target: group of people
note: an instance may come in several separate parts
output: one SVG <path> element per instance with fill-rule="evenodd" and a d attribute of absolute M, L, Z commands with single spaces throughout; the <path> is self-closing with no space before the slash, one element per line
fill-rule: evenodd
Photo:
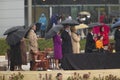
<path fill-rule="evenodd" d="M 37 40 L 38 40 L 37 36 L 35 32 L 36 28 L 36 25 L 34 24 L 32 24 L 29 29 L 28 31 L 19 42 L 14 45 L 8 45 L 10 46 L 10 50 L 7 52 L 9 52 L 10 62 L 10 69 L 11 71 L 18 70 L 23 70 L 22 67 L 22 65 L 27 65 L 27 56 L 26 51 L 27 53 L 27 48 L 26 41 L 24 37 L 27 37 L 29 42 L 29 48 L 32 56 L 31 57 L 31 62 L 30 60 L 31 66 L 31 68 L 29 69 L 33 70 L 34 66 L 33 68 L 34 62 L 33 61 L 37 60 L 38 54 L 39 54 L 39 50 Z"/>
<path fill-rule="evenodd" d="M 67 54 L 72 54 L 70 53 L 79 54 L 80 52 L 80 42 L 79 44 L 80 39 L 80 35 L 78 34 L 77 33 L 75 28 L 70 26 L 71 25 L 65 25 L 63 30 L 58 32 L 57 33 L 54 37 L 53 35 L 53 40 L 54 48 L 53 46 L 54 50 L 54 55 L 56 67 L 56 69 L 60 69 L 59 66 L 59 60 L 60 60 Z"/>
<path fill-rule="evenodd" d="M 108 50 L 109 44 L 109 30 L 110 30 L 109 26 L 104 25 L 106 24 L 101 24 L 103 25 L 93 27 L 92 29 L 92 27 L 88 29 L 88 34 L 86 38 L 85 53 L 102 52 L 110 51 Z"/>
<path fill-rule="evenodd" d="M 58 31 L 53 37 L 53 47 L 55 63 L 55 68 L 60 70 L 59 61 L 68 54 L 80 54 L 80 43 L 81 35 L 76 32 L 78 31 L 75 27 L 75 25 L 67 24 L 65 25 L 63 25 L 63 29 Z M 86 38 L 85 51 L 85 53 L 101 52 L 105 52 L 108 51 L 109 43 L 109 33 L 110 27 L 103 23 L 101 23 L 103 24 L 98 26 L 98 25 L 94 27 L 90 27 L 87 29 L 88 31 Z M 23 70 L 22 69 L 21 65 L 26 64 L 27 64 L 27 60 L 25 53 L 26 55 L 26 47 L 24 38 L 22 38 L 20 42 L 13 46 L 10 45 L 10 51 L 11 55 L 10 62 L 10 70 L 12 71 L 16 69 L 17 69 L 16 66 L 18 67 L 19 70 Z M 35 32 L 37 28 L 37 24 L 32 24 L 30 27 L 29 32 L 28 30 L 27 36 L 29 44 L 29 49 L 31 57 L 30 64 L 30 70 L 35 70 L 35 66 L 34 66 L 36 61 L 37 61 L 39 54 L 40 56 L 40 51 L 38 45 L 38 38 L 36 33 Z M 119 26 L 115 33 L 116 48 L 116 52 L 119 52 L 119 33 L 120 30 Z M 41 29 L 44 31 L 40 34 L 43 34 L 45 37 L 45 27 L 44 27 L 46 23 L 46 19 L 44 18 L 40 18 L 39 20 L 41 23 Z M 52 26 L 54 27 L 61 22 L 61 18 L 58 18 L 56 24 L 53 20 L 52 22 Z M 41 13 L 41 17 L 43 17 L 46 15 L 42 14 Z M 73 19 L 68 17 L 68 18 L 65 19 L 71 19 L 71 20 Z"/>
<path fill-rule="evenodd" d="M 22 67 L 22 65 L 27 65 L 27 59 L 26 50 L 27 52 L 26 45 L 25 38 L 22 38 L 18 43 L 14 45 L 10 45 L 10 50 L 8 50 L 9 55 L 10 59 L 9 57 L 10 61 L 10 70 L 12 71 L 17 70 L 21 70 L 19 71 L 23 70 Z"/>

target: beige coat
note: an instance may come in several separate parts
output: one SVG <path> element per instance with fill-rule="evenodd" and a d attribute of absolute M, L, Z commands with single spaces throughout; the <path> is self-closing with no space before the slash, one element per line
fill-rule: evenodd
<path fill-rule="evenodd" d="M 73 53 L 75 54 L 79 54 L 80 52 L 80 35 L 79 37 L 76 33 L 72 32 L 71 35 L 72 43 Z"/>
<path fill-rule="evenodd" d="M 38 51 L 38 44 L 37 40 L 38 40 L 36 33 L 35 34 L 34 30 L 31 29 L 29 33 L 28 32 L 29 45 L 30 50 L 32 50 L 34 52 Z"/>

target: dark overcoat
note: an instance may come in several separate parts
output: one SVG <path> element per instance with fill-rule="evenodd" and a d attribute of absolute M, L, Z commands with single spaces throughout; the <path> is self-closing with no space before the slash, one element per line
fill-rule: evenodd
<path fill-rule="evenodd" d="M 61 35 L 62 41 L 62 51 L 63 55 L 67 54 L 71 54 L 72 52 L 72 46 L 71 37 L 68 32 L 64 30 Z"/>
<path fill-rule="evenodd" d="M 120 52 L 120 30 L 118 28 L 115 32 L 114 36 L 115 42 L 115 48 L 116 52 Z"/>
<path fill-rule="evenodd" d="M 15 45 L 10 45 L 10 70 L 14 70 L 14 67 L 20 65 L 22 65 L 21 50 L 20 49 L 20 42 Z"/>
<path fill-rule="evenodd" d="M 85 52 L 86 53 L 92 53 L 95 48 L 95 42 L 93 38 L 93 35 L 90 33 L 88 33 L 86 39 Z"/>

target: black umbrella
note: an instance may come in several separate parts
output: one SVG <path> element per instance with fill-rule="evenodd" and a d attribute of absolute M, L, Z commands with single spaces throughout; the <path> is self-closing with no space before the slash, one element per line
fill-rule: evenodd
<path fill-rule="evenodd" d="M 91 23 L 87 26 L 90 26 L 87 28 L 92 28 L 96 26 L 102 26 L 104 24 L 97 22 L 95 23 Z"/>
<path fill-rule="evenodd" d="M 120 27 L 120 21 L 118 21 L 112 25 L 112 28 L 115 28 Z"/>
<path fill-rule="evenodd" d="M 53 27 L 46 33 L 45 38 L 45 39 L 49 39 L 53 37 L 53 36 L 57 34 L 57 32 L 61 30 L 63 27 L 62 25 L 56 25 Z"/>
<path fill-rule="evenodd" d="M 111 11 L 110 15 L 113 16 L 120 16 L 120 12 L 118 11 Z"/>
<path fill-rule="evenodd" d="M 79 25 L 79 22 L 75 20 L 71 19 L 67 19 L 61 22 L 62 25 L 69 25 L 74 26 L 75 25 Z"/>
<path fill-rule="evenodd" d="M 4 35 L 7 35 L 18 30 L 21 26 L 14 26 L 16 27 L 12 27 L 8 29 L 4 32 Z"/>
<path fill-rule="evenodd" d="M 23 26 L 21 26 L 21 28 L 20 26 L 18 30 L 11 33 L 7 35 L 7 36 L 6 40 L 9 45 L 15 45 L 16 44 L 24 37 L 28 30 L 27 28 L 23 28 Z"/>

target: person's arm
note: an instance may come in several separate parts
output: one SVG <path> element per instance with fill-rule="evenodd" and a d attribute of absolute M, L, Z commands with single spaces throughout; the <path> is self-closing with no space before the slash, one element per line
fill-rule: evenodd
<path fill-rule="evenodd" d="M 80 35 L 75 34 L 77 33 L 72 33 L 72 36 L 71 36 L 74 41 L 79 42 L 80 40 Z"/>

